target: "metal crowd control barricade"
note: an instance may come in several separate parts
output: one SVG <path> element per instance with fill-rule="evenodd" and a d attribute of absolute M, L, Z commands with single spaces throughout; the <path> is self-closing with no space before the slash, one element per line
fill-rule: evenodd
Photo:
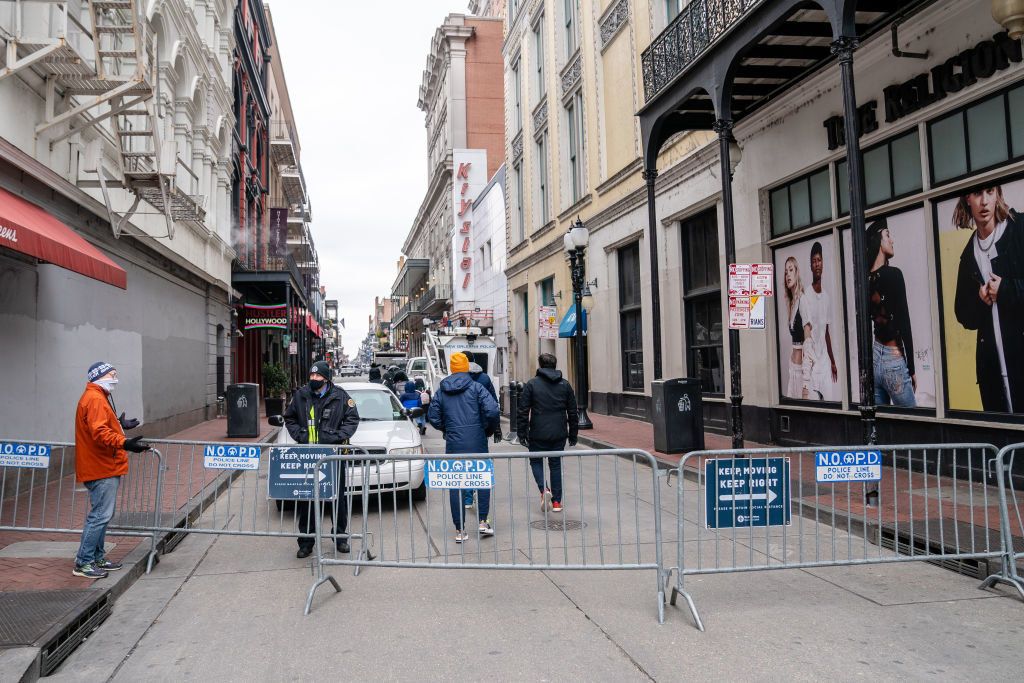
<path fill-rule="evenodd" d="M 1022 502 L 1016 494 L 1013 470 L 1016 455 L 1019 450 L 1024 450 L 1024 443 L 1009 445 L 1000 450 L 994 466 L 999 489 L 1003 555 L 999 572 L 988 575 L 981 587 L 991 587 L 999 583 L 1010 585 L 1024 598 L 1024 580 L 1021 576 L 1017 563 L 1024 562 L 1024 516 L 1022 516 Z"/>
<path fill-rule="evenodd" d="M 1004 556 L 1005 522 L 1000 519 L 1004 499 L 993 479 L 996 448 L 986 444 L 930 444 L 841 447 L 774 448 L 700 451 L 687 454 L 673 472 L 679 476 L 677 499 L 677 565 L 666 570 L 666 583 L 675 570 L 678 578 L 670 596 L 673 606 L 679 594 L 685 598 L 698 629 L 705 630 L 691 596 L 684 588 L 685 575 L 910 561 L 928 561 L 984 577 L 988 561 Z M 879 481 L 846 481 L 842 477 L 875 475 Z"/>
<path fill-rule="evenodd" d="M 305 613 L 309 614 L 316 589 L 327 581 L 340 593 L 340 585 L 324 568 L 333 565 L 436 569 L 550 570 L 654 570 L 659 624 L 664 619 L 664 604 L 660 480 L 665 474 L 651 454 L 633 449 L 432 455 L 387 455 L 375 477 L 370 462 L 357 463 L 355 456 L 331 456 L 320 459 L 318 468 L 339 460 L 363 468 L 358 490 L 363 502 L 363 549 L 351 558 L 325 557 L 319 527 L 316 538 L 317 575 L 306 600 Z M 478 473 L 480 461 L 492 469 L 489 519 L 495 534 L 491 537 L 477 527 L 483 501 L 479 488 L 474 502 L 460 490 L 426 488 L 424 501 L 417 503 L 414 490 L 383 495 L 373 482 L 400 479 L 422 469 L 426 476 L 440 477 L 446 471 L 456 472 L 471 460 Z M 529 458 L 548 461 L 543 480 L 550 486 L 548 471 L 552 458 L 559 458 L 563 485 L 563 511 L 555 512 L 542 503 L 543 496 L 533 477 Z M 469 538 L 456 543 L 453 508 Z M 369 555 L 367 541 L 376 537 L 376 559 Z M 442 472 L 428 473 L 432 466 Z"/>
<path fill-rule="evenodd" d="M 24 442 L 0 439 L 0 456 L 9 456 L 0 462 L 18 462 L 22 464 L 0 466 L 0 531 L 81 534 L 89 508 L 89 493 L 75 480 L 74 443 L 36 441 Z M 128 454 L 129 471 L 120 482 L 113 517 L 107 526 L 110 535 L 147 537 L 151 539 L 146 571 L 150 571 L 157 558 L 157 536 L 156 527 L 160 505 L 162 468 L 161 455 L 156 449 L 145 452 Z M 45 456 L 28 453 L 31 446 L 48 448 Z"/>
<path fill-rule="evenodd" d="M 192 533 L 204 534 L 269 537 L 295 537 L 308 534 L 299 530 L 298 505 L 310 505 L 313 501 L 270 499 L 268 489 L 271 448 L 283 448 L 298 452 L 314 449 L 360 453 L 355 459 L 368 457 L 365 449 L 350 446 L 191 441 L 147 439 L 149 444 L 162 448 L 164 457 L 163 505 L 153 531 L 174 535 L 164 544 L 164 552 L 170 552 L 181 539 Z M 331 501 L 316 501 L 315 516 L 318 532 L 321 516 L 333 513 L 340 507 L 337 497 Z M 360 533 L 327 533 L 332 540 L 361 539 Z M 351 521 L 353 495 L 348 490 L 345 497 L 343 511 Z M 317 476 L 313 470 L 304 476 Z"/>

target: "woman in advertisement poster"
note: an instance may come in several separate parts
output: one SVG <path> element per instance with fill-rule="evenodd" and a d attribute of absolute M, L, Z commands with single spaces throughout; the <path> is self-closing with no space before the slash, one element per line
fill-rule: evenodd
<path fill-rule="evenodd" d="M 784 286 L 787 308 L 788 327 L 792 343 L 787 391 L 785 395 L 791 398 L 809 398 L 812 372 L 814 363 L 813 346 L 810 342 L 812 333 L 810 324 L 806 322 L 802 304 L 802 299 L 804 291 L 800 276 L 797 260 L 793 256 L 785 260 L 784 275 Z"/>
<path fill-rule="evenodd" d="M 873 369 L 876 405 L 915 406 L 917 385 L 913 340 L 905 282 L 902 271 L 888 263 L 895 254 L 895 244 L 884 218 L 872 222 L 866 230 L 869 298 L 869 310 L 873 326 Z"/>
<path fill-rule="evenodd" d="M 1024 412 L 1024 271 L 1024 227 L 1021 216 L 1005 202 L 1001 185 L 994 185 L 969 192 L 960 197 L 954 210 L 952 222 L 959 229 L 975 229 L 960 257 L 955 298 L 955 312 L 957 320 L 965 329 L 977 331 L 976 374 L 984 412 Z"/>

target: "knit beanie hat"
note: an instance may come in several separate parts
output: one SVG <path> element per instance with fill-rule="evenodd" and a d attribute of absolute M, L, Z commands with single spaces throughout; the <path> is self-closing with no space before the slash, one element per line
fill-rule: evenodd
<path fill-rule="evenodd" d="M 451 355 L 449 362 L 449 366 L 452 374 L 463 372 L 468 372 L 469 368 L 469 364 L 468 357 L 462 353 L 455 353 Z"/>
<path fill-rule="evenodd" d="M 332 379 L 332 371 L 330 365 L 325 361 L 317 361 L 310 369 L 309 374 L 311 375 L 315 373 L 321 375 L 329 383 Z"/>
<path fill-rule="evenodd" d="M 91 365 L 88 372 L 88 381 L 93 382 L 102 377 L 111 371 L 116 369 L 111 363 L 100 361 Z"/>

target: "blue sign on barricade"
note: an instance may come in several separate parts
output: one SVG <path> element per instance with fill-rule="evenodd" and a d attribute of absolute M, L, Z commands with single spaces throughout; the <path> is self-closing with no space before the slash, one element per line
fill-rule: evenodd
<path fill-rule="evenodd" d="M 270 449 L 268 481 L 268 498 L 283 500 L 314 500 L 314 484 L 320 485 L 320 500 L 329 500 L 335 497 L 335 483 L 338 461 L 332 461 L 317 469 L 316 464 L 321 458 L 335 453 L 335 449 L 330 447 L 293 447 L 275 447 Z"/>
<path fill-rule="evenodd" d="M 488 459 L 446 459 L 442 460 L 427 460 L 426 478 L 427 488 L 444 489 L 488 489 L 494 486 L 494 478 L 493 461 Z"/>
<path fill-rule="evenodd" d="M 238 446 L 219 444 L 205 445 L 204 452 L 204 468 L 211 469 L 230 469 L 259 470 L 260 446 Z"/>
<path fill-rule="evenodd" d="M 790 468 L 789 457 L 763 458 L 739 458 L 709 459 L 705 461 L 706 524 L 708 528 L 749 527 L 789 525 L 791 521 Z"/>
<path fill-rule="evenodd" d="M 15 467 L 48 468 L 50 459 L 51 447 L 43 444 L 0 442 L 0 467 Z"/>
<path fill-rule="evenodd" d="M 835 483 L 866 481 L 881 481 L 881 453 L 877 451 L 830 451 L 828 452 L 817 452 L 815 456 L 816 482 Z"/>

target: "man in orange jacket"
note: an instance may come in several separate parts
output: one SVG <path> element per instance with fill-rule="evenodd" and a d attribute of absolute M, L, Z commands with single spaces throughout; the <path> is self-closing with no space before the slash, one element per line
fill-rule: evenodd
<path fill-rule="evenodd" d="M 149 449 L 140 436 L 127 439 L 123 430 L 137 427 L 140 421 L 116 415 L 111 395 L 118 381 L 116 369 L 110 363 L 98 362 L 90 366 L 87 386 L 78 404 L 75 425 L 75 458 L 76 480 L 84 484 L 89 493 L 90 509 L 84 523 L 81 544 L 75 560 L 74 575 L 94 579 L 107 577 L 108 571 L 120 569 L 121 563 L 104 558 L 106 528 L 113 514 L 120 477 L 128 473 L 128 460 L 126 450 L 139 453 Z"/>

